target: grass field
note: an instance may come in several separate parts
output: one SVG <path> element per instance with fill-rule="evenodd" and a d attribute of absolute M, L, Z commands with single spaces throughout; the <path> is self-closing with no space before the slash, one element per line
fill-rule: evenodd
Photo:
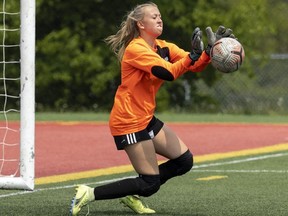
<path fill-rule="evenodd" d="M 220 114 L 205 114 L 173 113 L 159 113 L 155 115 L 163 121 L 174 122 L 225 122 L 260 123 L 288 123 L 288 116 L 272 115 L 242 115 Z M 53 121 L 57 120 L 68 121 L 108 121 L 109 117 L 109 113 L 64 113 L 60 114 L 54 113 L 36 113 L 36 120 L 41 121 Z"/>
<path fill-rule="evenodd" d="M 240 157 L 236 155 L 225 159 L 205 160 L 196 160 L 193 170 L 187 174 L 176 179 L 172 179 L 162 186 L 158 193 L 143 200 L 152 208 L 156 210 L 155 216 L 159 215 L 166 216 L 216 216 L 234 216 L 239 215 L 256 216 L 260 215 L 283 216 L 288 215 L 288 189 L 287 185 L 288 173 L 287 167 L 288 161 L 288 150 L 278 150 L 266 153 L 262 152 L 245 155 Z M 6 216 L 14 215 L 29 216 L 68 215 L 69 208 L 75 185 L 83 183 L 91 186 L 95 186 L 129 176 L 134 176 L 135 172 L 126 172 L 120 174 L 103 175 L 96 177 L 85 178 L 57 183 L 43 184 L 37 183 L 34 191 L 8 190 L 0 190 L 0 216 Z M 273 123 L 288 124 L 287 116 L 270 116 L 214 115 L 160 114 L 159 117 L 165 121 L 194 122 L 226 122 Z M 40 113 L 36 115 L 37 121 L 108 121 L 108 114 L 99 114 L 89 113 L 85 114 L 73 113 L 60 114 L 50 113 Z M 110 200 L 98 201 L 90 204 L 90 215 L 99 215 L 103 216 L 114 215 L 122 216 L 129 215 L 136 215 L 131 210 L 120 205 L 119 200 Z M 88 209 L 85 209 L 81 215 L 85 215 Z"/>
<path fill-rule="evenodd" d="M 176 179 L 172 179 L 165 184 L 158 193 L 149 198 L 145 198 L 146 203 L 158 213 L 154 215 L 177 216 L 237 215 L 251 215 L 256 216 L 271 215 L 275 216 L 288 215 L 287 202 L 288 204 L 288 191 L 287 182 L 288 172 L 287 168 L 288 160 L 288 151 L 284 151 L 265 154 L 233 158 L 208 162 L 196 163 L 193 171 L 183 176 Z M 136 175 L 134 173 L 129 172 L 124 174 L 103 176 L 75 181 L 71 181 L 57 184 L 36 185 L 36 189 L 32 192 L 5 190 L 0 190 L 0 204 L 1 215 L 20 215 L 24 216 L 39 215 L 68 215 L 68 211 L 75 184 L 84 183 L 91 186 L 95 186 L 124 177 Z M 130 209 L 121 206 L 118 200 L 106 200 L 104 201 L 98 201 L 90 204 L 90 215 L 118 215 L 135 215 Z M 88 212 L 85 208 L 82 215 Z"/>
<path fill-rule="evenodd" d="M 288 116 L 280 115 L 243 115 L 221 114 L 205 114 L 183 113 L 159 113 L 155 115 L 164 121 L 175 122 L 231 122 L 252 123 L 288 123 Z M 36 121 L 102 121 L 106 122 L 109 118 L 109 113 L 92 113 L 94 112 L 84 113 L 71 112 L 59 113 L 47 112 L 37 113 L 37 111 L 35 115 L 36 117 Z M 19 120 L 19 114 L 12 113 L 8 115 L 9 120 Z M 0 117 L 0 121 L 5 119 L 1 119 L 2 115 Z"/>

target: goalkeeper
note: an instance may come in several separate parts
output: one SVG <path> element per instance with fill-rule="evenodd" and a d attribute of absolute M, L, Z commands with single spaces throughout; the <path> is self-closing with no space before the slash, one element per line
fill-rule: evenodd
<path fill-rule="evenodd" d="M 117 90 L 109 121 L 110 129 L 115 141 L 117 149 L 125 151 L 139 176 L 135 178 L 129 178 L 93 188 L 83 185 L 77 186 L 75 195 L 72 201 L 70 215 L 76 215 L 80 212 L 82 207 L 95 200 L 99 200 L 120 198 L 121 202 L 137 213 L 142 214 L 156 213 L 141 201 L 140 196 L 147 197 L 152 195 L 158 191 L 161 185 L 171 178 L 187 173 L 193 167 L 193 155 L 183 141 L 165 124 L 154 116 L 156 104 L 155 100 L 156 94 L 163 82 L 175 80 L 187 71 L 200 72 L 210 63 L 210 50 L 215 41 L 223 37 L 232 36 L 232 31 L 221 26 L 215 34 L 210 27 L 206 28 L 208 39 L 208 47 L 204 50 L 201 30 L 197 27 L 192 34 L 191 45 L 191 51 L 187 52 L 176 45 L 157 38 L 162 34 L 163 24 L 159 10 L 155 3 L 145 3 L 137 6 L 127 14 L 126 20 L 122 22 L 120 30 L 114 35 L 109 36 L 106 40 L 121 62 L 121 83 Z M 157 154 L 166 157 L 168 161 L 158 166 L 157 159 Z"/>

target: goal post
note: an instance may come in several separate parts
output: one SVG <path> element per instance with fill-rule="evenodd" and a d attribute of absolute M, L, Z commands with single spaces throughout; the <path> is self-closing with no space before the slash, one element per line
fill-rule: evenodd
<path fill-rule="evenodd" d="M 36 9 L 35 6 L 35 0 L 20 0 L 20 71 L 21 69 L 20 79 L 20 142 L 19 177 L 11 176 L 0 176 L 0 188 L 11 189 L 15 189 L 34 190 L 35 166 L 35 19 L 36 21 L 35 14 Z"/>

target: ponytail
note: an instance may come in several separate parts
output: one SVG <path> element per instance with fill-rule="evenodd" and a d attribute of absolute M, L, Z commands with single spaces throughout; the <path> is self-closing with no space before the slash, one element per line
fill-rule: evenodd
<path fill-rule="evenodd" d="M 137 22 L 142 20 L 144 17 L 144 12 L 143 8 L 147 7 L 148 6 L 152 6 L 157 7 L 157 5 L 153 3 L 147 3 L 136 6 L 134 9 L 127 13 L 126 18 L 126 20 L 125 20 L 121 23 L 120 28 L 116 34 L 108 36 L 104 41 L 110 46 L 112 51 L 114 52 L 120 62 L 122 60 L 124 52 L 129 43 L 135 38 L 139 37 L 139 31 L 137 26 Z"/>

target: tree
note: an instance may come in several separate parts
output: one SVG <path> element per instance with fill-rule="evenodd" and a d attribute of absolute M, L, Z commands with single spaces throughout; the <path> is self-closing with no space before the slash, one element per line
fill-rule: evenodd
<path fill-rule="evenodd" d="M 134 6 L 147 1 L 125 0 L 86 0 L 82 1 L 40 0 L 37 3 L 37 39 L 36 68 L 37 72 L 36 81 L 36 98 L 38 110 L 54 109 L 59 110 L 110 110 L 116 89 L 120 82 L 120 68 L 115 56 L 103 41 L 105 37 L 116 33 L 124 15 Z M 163 39 L 174 42 L 185 50 L 190 50 L 190 37 L 193 30 L 196 26 L 201 27 L 205 44 L 207 43 L 204 29 L 210 25 L 215 31 L 220 24 L 232 28 L 245 49 L 246 57 L 244 67 L 239 72 L 243 73 L 249 70 L 252 57 L 262 58 L 276 51 L 287 52 L 287 46 L 285 46 L 287 27 L 278 22 L 286 22 L 287 3 L 283 0 L 241 0 L 237 1 L 215 0 L 171 0 L 168 5 L 167 0 L 155 0 L 162 14 L 164 25 Z M 199 94 L 194 81 L 203 80 L 208 86 L 212 87 L 215 81 L 222 76 L 209 65 L 204 72 L 199 74 L 187 73 L 179 79 L 171 83 L 165 83 L 157 96 L 159 110 L 174 109 L 180 110 L 190 109 L 199 103 L 204 106 L 214 100 L 208 96 Z M 274 40 L 276 35 L 279 39 L 281 45 Z"/>

